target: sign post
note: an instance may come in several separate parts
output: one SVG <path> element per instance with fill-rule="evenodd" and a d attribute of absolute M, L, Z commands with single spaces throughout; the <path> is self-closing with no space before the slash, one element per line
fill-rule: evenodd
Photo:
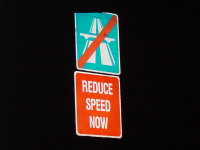
<path fill-rule="evenodd" d="M 75 77 L 75 98 L 76 120 L 76 131 L 77 135 L 84 136 L 108 137 L 117 138 L 121 138 L 122 134 L 121 115 L 121 107 L 120 86 L 120 82 L 118 77 L 114 76 L 101 75 L 101 74 L 88 73 L 76 71 L 74 75 Z"/>

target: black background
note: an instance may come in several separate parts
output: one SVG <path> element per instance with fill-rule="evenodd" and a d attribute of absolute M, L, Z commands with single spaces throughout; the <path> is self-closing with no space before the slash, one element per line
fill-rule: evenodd
<path fill-rule="evenodd" d="M 6 1 L 1 1 L 0 50 L 0 63 L 1 61 L 0 81 L 0 150 L 6 150 L 17 149 L 24 150 L 40 150 L 89 149 L 134 149 L 138 150 L 142 149 L 158 149 L 162 150 L 175 149 L 184 149 L 193 150 L 199 148 L 199 137 L 196 130 L 198 129 L 199 125 L 198 105 L 196 105 L 198 100 L 197 90 L 194 86 L 198 85 L 197 80 L 197 61 L 198 57 L 196 51 L 199 51 L 199 36 L 198 32 L 199 24 L 199 3 L 194 3 L 180 2 L 166 3 L 116 1 L 95 1 L 89 0 L 83 1 L 73 0 L 67 1 L 44 1 L 40 2 L 30 1 L 20 1 L 16 2 Z M 123 135 L 122 139 L 101 138 L 89 137 L 81 137 L 76 135 L 75 130 L 74 87 L 73 73 L 77 70 L 75 64 L 74 12 L 109 12 L 118 14 L 119 18 L 120 43 L 121 65 L 121 75 L 122 115 Z M 192 109 L 193 115 L 189 116 Z M 190 102 L 195 102 L 192 106 Z"/>

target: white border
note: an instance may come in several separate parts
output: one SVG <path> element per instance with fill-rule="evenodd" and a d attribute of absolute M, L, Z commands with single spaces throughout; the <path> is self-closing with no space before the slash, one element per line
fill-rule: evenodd
<path fill-rule="evenodd" d="M 75 71 L 74 74 L 74 89 L 75 93 L 74 91 L 75 95 L 75 112 L 76 120 L 75 118 L 76 130 L 76 134 L 79 136 L 83 136 L 98 137 L 114 138 L 121 139 L 122 137 L 122 122 L 121 107 L 121 91 L 120 82 L 120 78 L 118 76 L 106 75 L 99 74 L 95 73 L 91 73 L 79 71 Z M 119 105 L 120 109 L 119 107 L 120 111 L 120 136 L 116 136 L 102 135 L 86 134 L 80 134 L 78 131 L 78 122 L 77 117 L 78 119 L 77 114 L 77 98 L 76 94 L 77 96 L 76 91 L 76 77 L 77 73 L 85 74 L 89 74 L 96 75 L 100 76 L 113 77 L 118 79 L 119 89 Z"/>
<path fill-rule="evenodd" d="M 118 38 L 118 52 L 119 68 L 119 73 L 108 72 L 104 71 L 100 71 L 96 70 L 88 69 L 79 68 L 78 65 L 78 56 L 77 52 L 78 54 L 77 49 L 77 38 L 76 34 L 77 32 L 76 17 L 76 11 L 74 14 L 75 34 L 75 39 L 76 55 L 76 67 L 78 70 L 89 71 L 100 73 L 111 74 L 116 75 L 120 75 L 121 73 L 121 69 L 120 54 L 120 45 L 119 41 L 120 43 L 119 36 L 119 19 L 117 14 L 106 12 L 101 12 L 106 14 L 115 15 L 117 17 L 117 21 L 118 27 L 117 25 L 118 36 L 117 34 Z"/>

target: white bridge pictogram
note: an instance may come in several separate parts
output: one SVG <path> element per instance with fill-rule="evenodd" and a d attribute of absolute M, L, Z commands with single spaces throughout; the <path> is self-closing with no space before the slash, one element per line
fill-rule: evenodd
<path fill-rule="evenodd" d="M 110 42 L 115 41 L 115 39 L 107 37 L 106 37 L 104 41 L 101 43 L 99 49 L 100 47 L 101 64 L 104 65 L 113 66 L 115 65 L 115 61 L 109 45 Z M 93 19 L 90 29 L 89 34 L 81 33 L 79 34 L 82 36 L 87 40 L 85 45 L 83 53 L 86 51 L 86 50 L 97 36 L 101 31 L 103 28 L 102 24 L 100 20 L 101 19 L 94 18 Z M 88 60 L 87 63 L 96 63 L 96 51 L 95 51 Z"/>

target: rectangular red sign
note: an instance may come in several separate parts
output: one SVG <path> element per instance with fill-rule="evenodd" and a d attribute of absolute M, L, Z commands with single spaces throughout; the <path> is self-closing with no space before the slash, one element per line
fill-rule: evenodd
<path fill-rule="evenodd" d="M 85 136 L 108 137 L 117 138 L 121 138 L 122 136 L 121 110 L 120 86 L 119 77 L 107 75 L 102 75 L 98 74 L 81 72 L 77 71 L 74 75 L 75 85 L 75 99 L 76 121 L 76 131 L 77 135 Z"/>

